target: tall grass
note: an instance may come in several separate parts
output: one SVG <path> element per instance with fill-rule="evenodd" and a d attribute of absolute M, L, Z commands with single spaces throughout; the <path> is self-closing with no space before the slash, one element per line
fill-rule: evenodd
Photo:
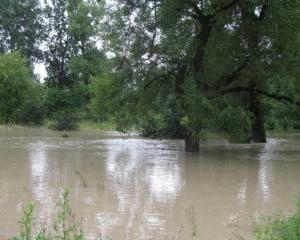
<path fill-rule="evenodd" d="M 28 205 L 24 212 L 23 216 L 20 221 L 21 229 L 20 236 L 14 238 L 14 240 L 83 240 L 84 238 L 83 232 L 81 229 L 81 222 L 77 221 L 72 213 L 70 208 L 69 197 L 69 191 L 65 190 L 58 204 L 58 211 L 54 222 L 51 229 L 47 230 L 47 229 L 40 230 L 34 233 L 33 228 L 35 224 L 33 218 L 34 206 L 32 203 Z"/>
<path fill-rule="evenodd" d="M 256 240 L 300 240 L 300 200 L 298 197 L 297 208 L 296 212 L 288 216 L 283 216 L 281 215 L 268 218 L 267 223 L 262 226 L 256 228 Z"/>

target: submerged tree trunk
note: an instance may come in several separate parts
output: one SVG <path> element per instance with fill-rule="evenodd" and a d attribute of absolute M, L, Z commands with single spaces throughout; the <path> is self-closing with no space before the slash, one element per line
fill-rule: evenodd
<path fill-rule="evenodd" d="M 265 143 L 266 141 L 266 132 L 265 130 L 263 117 L 260 109 L 259 102 L 257 98 L 257 96 L 254 92 L 250 92 L 249 101 L 249 109 L 252 114 L 251 121 L 252 121 L 251 125 L 252 129 L 252 141 L 256 143 Z"/>
<path fill-rule="evenodd" d="M 185 139 L 185 151 L 188 152 L 199 152 L 199 146 L 200 142 L 199 137 L 192 136 L 191 134 L 186 134 Z"/>

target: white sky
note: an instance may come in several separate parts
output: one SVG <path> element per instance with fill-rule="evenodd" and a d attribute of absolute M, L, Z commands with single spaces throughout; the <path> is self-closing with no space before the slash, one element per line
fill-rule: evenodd
<path fill-rule="evenodd" d="M 34 66 L 34 73 L 38 78 L 41 81 L 39 82 L 44 82 L 44 80 L 47 76 L 46 67 L 45 69 L 45 64 L 43 63 L 35 63 Z"/>

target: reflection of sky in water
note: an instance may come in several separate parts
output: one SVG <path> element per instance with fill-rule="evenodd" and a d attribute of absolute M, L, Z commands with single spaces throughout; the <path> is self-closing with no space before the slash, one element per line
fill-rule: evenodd
<path fill-rule="evenodd" d="M 37 200 L 43 200 L 47 199 L 46 185 L 46 181 L 47 161 L 47 155 L 46 146 L 40 142 L 37 144 L 32 144 L 31 148 L 30 149 L 31 173 L 32 189 L 35 196 Z"/>
<path fill-rule="evenodd" d="M 241 205 L 241 207 L 244 207 L 246 200 L 247 184 L 247 177 L 246 175 L 240 186 L 238 193 L 238 199 Z"/>
<path fill-rule="evenodd" d="M 34 201 L 38 201 L 40 208 L 41 212 L 39 212 L 39 216 L 42 222 L 46 224 L 50 224 L 51 215 L 53 211 L 53 206 L 55 205 L 55 201 L 52 196 L 49 188 L 49 172 L 48 160 L 47 156 L 48 156 L 47 146 L 43 141 L 39 141 L 31 144 L 29 150 L 30 150 L 31 182 L 31 189 L 34 196 Z M 56 176 L 50 176 L 52 179 Z M 38 226 L 42 228 L 44 226 Z"/>
<path fill-rule="evenodd" d="M 177 165 L 172 166 L 165 164 L 162 160 L 156 162 L 151 168 L 147 169 L 145 178 L 148 183 L 150 188 L 151 196 L 155 198 L 158 201 L 166 202 L 171 200 L 175 200 L 177 193 L 181 191 L 182 186 L 181 175 L 181 167 Z"/>
<path fill-rule="evenodd" d="M 258 157 L 259 161 L 259 177 L 258 182 L 259 186 L 260 196 L 262 196 L 264 202 L 268 202 L 270 200 L 271 194 L 271 186 L 273 178 L 273 166 L 271 161 L 275 159 L 274 158 L 276 147 L 279 143 L 279 141 L 275 139 L 268 139 L 268 142 L 265 144 Z"/>
<path fill-rule="evenodd" d="M 141 184 L 141 180 L 146 185 L 142 187 L 149 188 L 150 194 L 158 201 L 162 201 L 175 199 L 177 194 L 181 191 L 182 185 L 181 177 L 182 169 L 177 154 L 164 149 L 159 149 L 159 145 L 157 151 L 153 154 L 150 147 L 150 150 L 144 148 L 144 144 L 151 144 L 151 142 L 147 143 L 140 143 L 144 141 L 139 139 L 137 140 L 130 140 L 129 144 L 121 140 L 114 140 L 114 142 L 119 142 L 121 148 L 117 149 L 115 148 L 109 152 L 106 164 L 107 164 L 107 173 L 110 178 L 117 193 L 120 192 L 131 184 L 136 189 Z M 138 171 L 138 177 L 134 174 Z"/>
<path fill-rule="evenodd" d="M 98 214 L 96 218 L 101 225 L 107 226 L 106 218 L 110 218 L 109 229 L 113 228 L 112 224 L 116 226 L 125 222 L 127 232 L 135 231 L 139 239 L 144 239 L 147 231 L 154 228 L 158 231 L 158 225 L 163 230 L 165 222 L 155 208 L 155 203 L 168 204 L 175 200 L 182 188 L 182 164 L 178 156 L 178 152 L 167 149 L 167 144 L 159 144 L 159 141 L 137 139 L 124 140 L 110 140 L 114 147 L 108 151 L 108 156 L 106 160 L 106 172 L 110 190 L 115 196 L 117 203 L 116 208 L 109 212 Z M 142 224 L 137 228 L 137 221 Z M 118 212 L 119 220 L 114 212 Z"/>

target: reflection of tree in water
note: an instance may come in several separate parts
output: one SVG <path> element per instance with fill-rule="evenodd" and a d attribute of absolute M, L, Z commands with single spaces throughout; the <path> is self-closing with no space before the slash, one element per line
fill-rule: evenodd
<path fill-rule="evenodd" d="M 178 152 L 170 146 L 154 140 L 131 139 L 126 141 L 118 140 L 112 140 L 106 162 L 107 185 L 109 189 L 114 195 L 113 210 L 98 215 L 98 221 L 108 227 L 111 231 L 115 231 L 116 227 L 123 228 L 123 233 L 131 233 L 126 235 L 129 239 L 133 236 L 137 239 L 149 238 L 154 233 L 153 228 L 159 235 L 159 229 L 164 230 L 166 222 L 161 211 L 167 211 L 172 208 L 173 203 L 176 199 L 182 188 L 182 163 L 178 156 Z M 113 216 L 113 221 L 107 219 Z M 106 221 L 110 221 L 108 225 Z"/>

